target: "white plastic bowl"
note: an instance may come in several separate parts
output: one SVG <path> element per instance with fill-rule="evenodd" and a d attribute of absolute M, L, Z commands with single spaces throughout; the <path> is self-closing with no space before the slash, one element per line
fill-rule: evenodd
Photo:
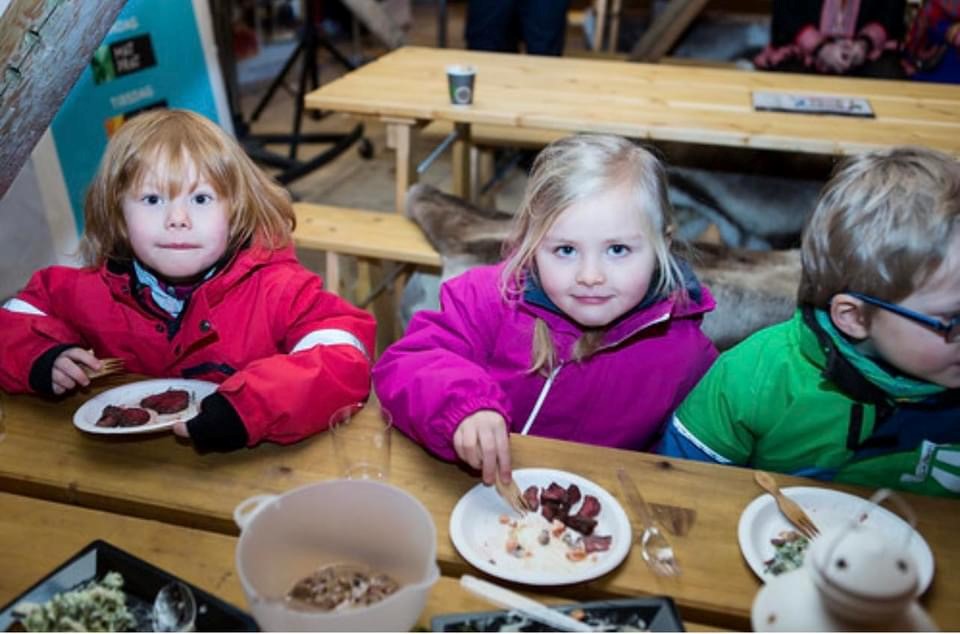
<path fill-rule="evenodd" d="M 436 529 L 429 512 L 417 499 L 404 491 L 384 483 L 360 480 L 334 480 L 303 486 L 279 496 L 260 495 L 249 498 L 235 508 L 234 517 L 241 531 L 236 553 L 238 575 L 254 618 L 264 631 L 410 631 L 423 609 L 428 591 L 440 576 L 436 561 Z M 396 593 L 373 605 L 333 612 L 309 611 L 288 608 L 283 598 L 296 582 L 322 566 L 334 563 L 359 563 L 369 565 L 372 571 L 389 574 L 402 585 Z"/>

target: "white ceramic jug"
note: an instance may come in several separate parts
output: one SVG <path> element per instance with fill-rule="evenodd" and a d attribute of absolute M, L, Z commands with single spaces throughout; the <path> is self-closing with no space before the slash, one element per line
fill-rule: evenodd
<path fill-rule="evenodd" d="M 902 498 L 882 488 L 870 499 L 870 508 L 889 498 L 898 502 L 909 519 L 910 529 L 902 538 L 894 538 L 861 521 L 862 513 L 855 513 L 848 522 L 814 539 L 800 568 L 773 578 L 761 588 L 754 601 L 751 617 L 753 631 L 937 631 L 937 627 L 917 601 L 918 579 L 916 563 L 906 548 L 915 528 L 915 517 Z"/>

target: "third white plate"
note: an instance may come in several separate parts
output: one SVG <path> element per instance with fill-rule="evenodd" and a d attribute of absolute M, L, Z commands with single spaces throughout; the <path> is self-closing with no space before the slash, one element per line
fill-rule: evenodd
<path fill-rule="evenodd" d="M 762 494 L 751 502 L 741 514 L 738 527 L 738 536 L 741 552 L 752 570 L 762 579 L 769 579 L 774 575 L 764 572 L 764 562 L 774 557 L 774 548 L 770 541 L 782 531 L 791 530 L 792 526 L 780 512 L 772 496 L 768 494 Z M 789 487 L 782 489 L 784 493 L 799 504 L 808 514 L 823 534 L 869 508 L 868 500 L 843 492 L 814 487 Z M 894 540 L 906 538 L 908 531 L 912 533 L 908 548 L 917 565 L 920 595 L 928 588 L 934 573 L 934 559 L 928 544 L 917 531 L 913 531 L 907 522 L 883 507 L 872 507 L 866 520 Z"/>

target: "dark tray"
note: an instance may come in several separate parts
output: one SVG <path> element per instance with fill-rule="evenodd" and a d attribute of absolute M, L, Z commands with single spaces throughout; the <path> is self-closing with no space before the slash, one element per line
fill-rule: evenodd
<path fill-rule="evenodd" d="M 93 579 L 101 579 L 108 571 L 115 571 L 121 574 L 124 580 L 123 590 L 127 596 L 128 608 L 136 614 L 143 611 L 144 606 L 151 607 L 159 589 L 173 581 L 179 581 L 190 587 L 194 594 L 197 604 L 196 631 L 257 631 L 257 626 L 252 617 L 218 598 L 102 540 L 95 540 L 25 592 L 0 609 L 0 632 L 9 630 L 14 621 L 13 608 L 23 601 L 42 603 L 50 599 L 56 594 L 70 590 Z"/>
<path fill-rule="evenodd" d="M 651 597 L 645 598 L 608 600 L 555 606 L 558 611 L 569 613 L 574 610 L 582 610 L 585 614 L 584 622 L 600 630 L 615 631 L 620 628 L 641 629 L 664 632 L 671 631 L 685 631 L 672 599 L 668 597 Z M 517 612 L 505 610 L 475 613 L 437 615 L 431 621 L 431 629 L 436 632 L 497 632 L 508 626 L 509 631 L 532 632 L 553 631 L 550 627 L 527 618 Z M 640 620 L 646 625 L 640 628 Z"/>

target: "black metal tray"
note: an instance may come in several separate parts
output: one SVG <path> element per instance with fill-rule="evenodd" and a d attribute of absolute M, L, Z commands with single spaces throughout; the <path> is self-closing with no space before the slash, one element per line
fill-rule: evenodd
<path fill-rule="evenodd" d="M 116 571 L 122 575 L 129 608 L 134 608 L 129 604 L 152 605 L 158 591 L 170 582 L 179 581 L 191 588 L 197 603 L 196 631 L 257 631 L 257 626 L 252 617 L 237 608 L 159 568 L 102 540 L 95 540 L 28 590 L 0 609 L 0 632 L 9 630 L 14 623 L 13 610 L 16 605 L 24 601 L 44 603 L 56 594 L 70 590 L 93 579 L 101 579 L 107 572 Z"/>
<path fill-rule="evenodd" d="M 583 611 L 583 621 L 601 631 L 614 631 L 625 628 L 635 632 L 639 629 L 662 632 L 673 631 L 685 631 L 672 599 L 668 597 L 650 597 L 644 598 L 608 600 L 555 606 L 557 610 L 568 614 L 576 610 Z M 431 629 L 436 632 L 489 632 L 504 631 L 536 632 L 553 631 L 550 627 L 527 618 L 516 612 L 504 610 L 474 613 L 437 615 L 431 621 Z"/>

